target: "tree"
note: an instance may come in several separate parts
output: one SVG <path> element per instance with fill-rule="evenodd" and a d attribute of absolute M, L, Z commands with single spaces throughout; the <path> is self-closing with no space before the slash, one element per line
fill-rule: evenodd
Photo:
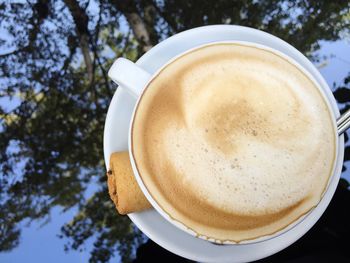
<path fill-rule="evenodd" d="M 26 1 L 0 1 L 0 26 L 1 30 L 0 43 L 1 50 L 0 57 L 0 126 L 0 250 L 9 250 L 18 245 L 20 234 L 18 223 L 26 219 L 48 221 L 50 210 L 57 205 L 64 211 L 78 206 L 79 212 L 74 219 L 62 227 L 62 236 L 68 239 L 66 249 L 79 249 L 88 238 L 95 239 L 90 261 L 107 261 L 117 250 L 123 257 L 124 261 L 130 260 L 135 247 L 142 241 L 142 236 L 130 223 L 129 219 L 117 215 L 108 197 L 102 149 L 102 138 L 105 115 L 111 98 L 116 87 L 108 78 L 106 72 L 115 58 L 122 55 L 134 61 L 159 41 L 175 33 L 198 26 L 223 23 L 244 25 L 261 29 L 285 39 L 311 58 L 318 59 L 311 55 L 318 47 L 318 40 L 335 40 L 345 33 L 349 33 L 349 13 L 350 5 L 348 1 L 272 1 L 240 1 L 201 1 L 167 0 L 163 1 L 141 0 L 97 0 L 93 1 L 63 0 L 58 1 L 30 0 Z M 96 193 L 86 198 L 86 189 L 92 183 L 96 184 Z M 344 101 L 350 101 L 346 95 Z"/>

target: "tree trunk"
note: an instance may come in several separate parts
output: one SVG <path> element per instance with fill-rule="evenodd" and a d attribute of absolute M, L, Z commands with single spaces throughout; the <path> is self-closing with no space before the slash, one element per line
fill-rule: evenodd
<path fill-rule="evenodd" d="M 79 40 L 79 44 L 83 55 L 88 74 L 89 83 L 91 83 L 93 79 L 93 76 L 94 72 L 92 60 L 90 54 L 89 42 L 89 38 L 88 23 L 89 19 L 84 9 L 80 7 L 78 2 L 75 0 L 64 0 L 64 2 L 68 8 L 73 18 L 74 22 L 76 26 L 76 32 Z"/>
<path fill-rule="evenodd" d="M 153 47 L 153 45 L 151 37 L 151 33 L 144 20 L 140 14 L 134 1 L 132 0 L 112 0 L 113 3 L 117 8 L 126 18 L 131 28 L 136 39 L 140 45 L 143 52 L 145 52 L 149 50 L 149 49 Z"/>
<path fill-rule="evenodd" d="M 150 35 L 150 39 L 152 44 L 154 44 L 158 43 L 159 38 L 158 34 L 155 29 L 156 20 L 156 16 L 157 12 L 152 1 L 143 1 L 142 4 L 144 21 L 146 25 L 146 28 Z"/>

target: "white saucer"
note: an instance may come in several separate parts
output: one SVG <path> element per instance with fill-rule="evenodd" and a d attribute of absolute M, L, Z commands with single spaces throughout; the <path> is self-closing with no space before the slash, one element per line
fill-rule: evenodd
<path fill-rule="evenodd" d="M 156 243 L 175 254 L 200 262 L 244 262 L 257 260 L 271 255 L 285 248 L 297 240 L 308 230 L 313 226 L 313 222 L 320 217 L 328 205 L 335 191 L 341 173 L 341 165 L 337 165 L 335 174 L 330 181 L 329 188 L 321 202 L 305 219 L 290 230 L 272 239 L 266 241 L 251 244 L 231 245 L 216 245 L 201 239 L 196 238 L 175 227 L 154 210 L 149 210 L 144 212 L 129 214 L 130 218 L 139 229 Z M 248 41 L 262 44 L 277 49 L 293 58 L 308 70 L 321 85 L 328 96 L 332 96 L 327 84 L 312 63 L 304 57 L 300 56 L 300 52 L 285 42 L 269 34 L 253 29 L 239 26 L 219 25 L 217 26 L 207 26 L 186 31 L 169 38 L 157 45 L 138 60 L 137 64 L 150 73 L 153 73 L 170 59 L 190 48 L 203 44 L 215 41 L 233 40 Z M 109 157 L 112 152 L 127 150 L 128 146 L 128 134 L 129 124 L 136 100 L 120 87 L 114 94 L 107 114 L 104 133 L 104 156 L 106 167 L 109 167 Z M 344 145 L 343 136 L 340 136 L 338 157 L 343 161 Z M 334 98 L 330 103 L 335 110 L 339 114 Z"/>

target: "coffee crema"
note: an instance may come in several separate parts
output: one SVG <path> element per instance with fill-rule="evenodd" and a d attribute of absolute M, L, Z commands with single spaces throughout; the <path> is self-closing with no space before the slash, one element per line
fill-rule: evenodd
<path fill-rule="evenodd" d="M 333 169 L 335 154 L 335 131 L 327 104 L 315 84 L 297 67 L 277 54 L 266 50 L 242 44 L 229 43 L 209 45 L 190 52 L 178 58 L 160 71 L 147 87 L 139 103 L 132 128 L 132 149 L 138 171 L 147 189 L 159 206 L 171 217 L 202 236 L 221 242 L 227 241 L 238 242 L 272 234 L 288 226 L 310 210 L 320 201 Z"/>

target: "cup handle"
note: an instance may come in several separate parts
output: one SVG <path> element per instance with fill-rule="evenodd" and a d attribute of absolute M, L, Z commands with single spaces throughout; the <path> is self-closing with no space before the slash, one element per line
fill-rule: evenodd
<path fill-rule="evenodd" d="M 113 64 L 108 72 L 108 76 L 116 83 L 120 86 L 128 91 L 133 97 L 138 98 L 142 91 L 144 87 L 151 78 L 151 74 L 150 74 L 129 60 L 124 58 L 118 58 Z"/>

